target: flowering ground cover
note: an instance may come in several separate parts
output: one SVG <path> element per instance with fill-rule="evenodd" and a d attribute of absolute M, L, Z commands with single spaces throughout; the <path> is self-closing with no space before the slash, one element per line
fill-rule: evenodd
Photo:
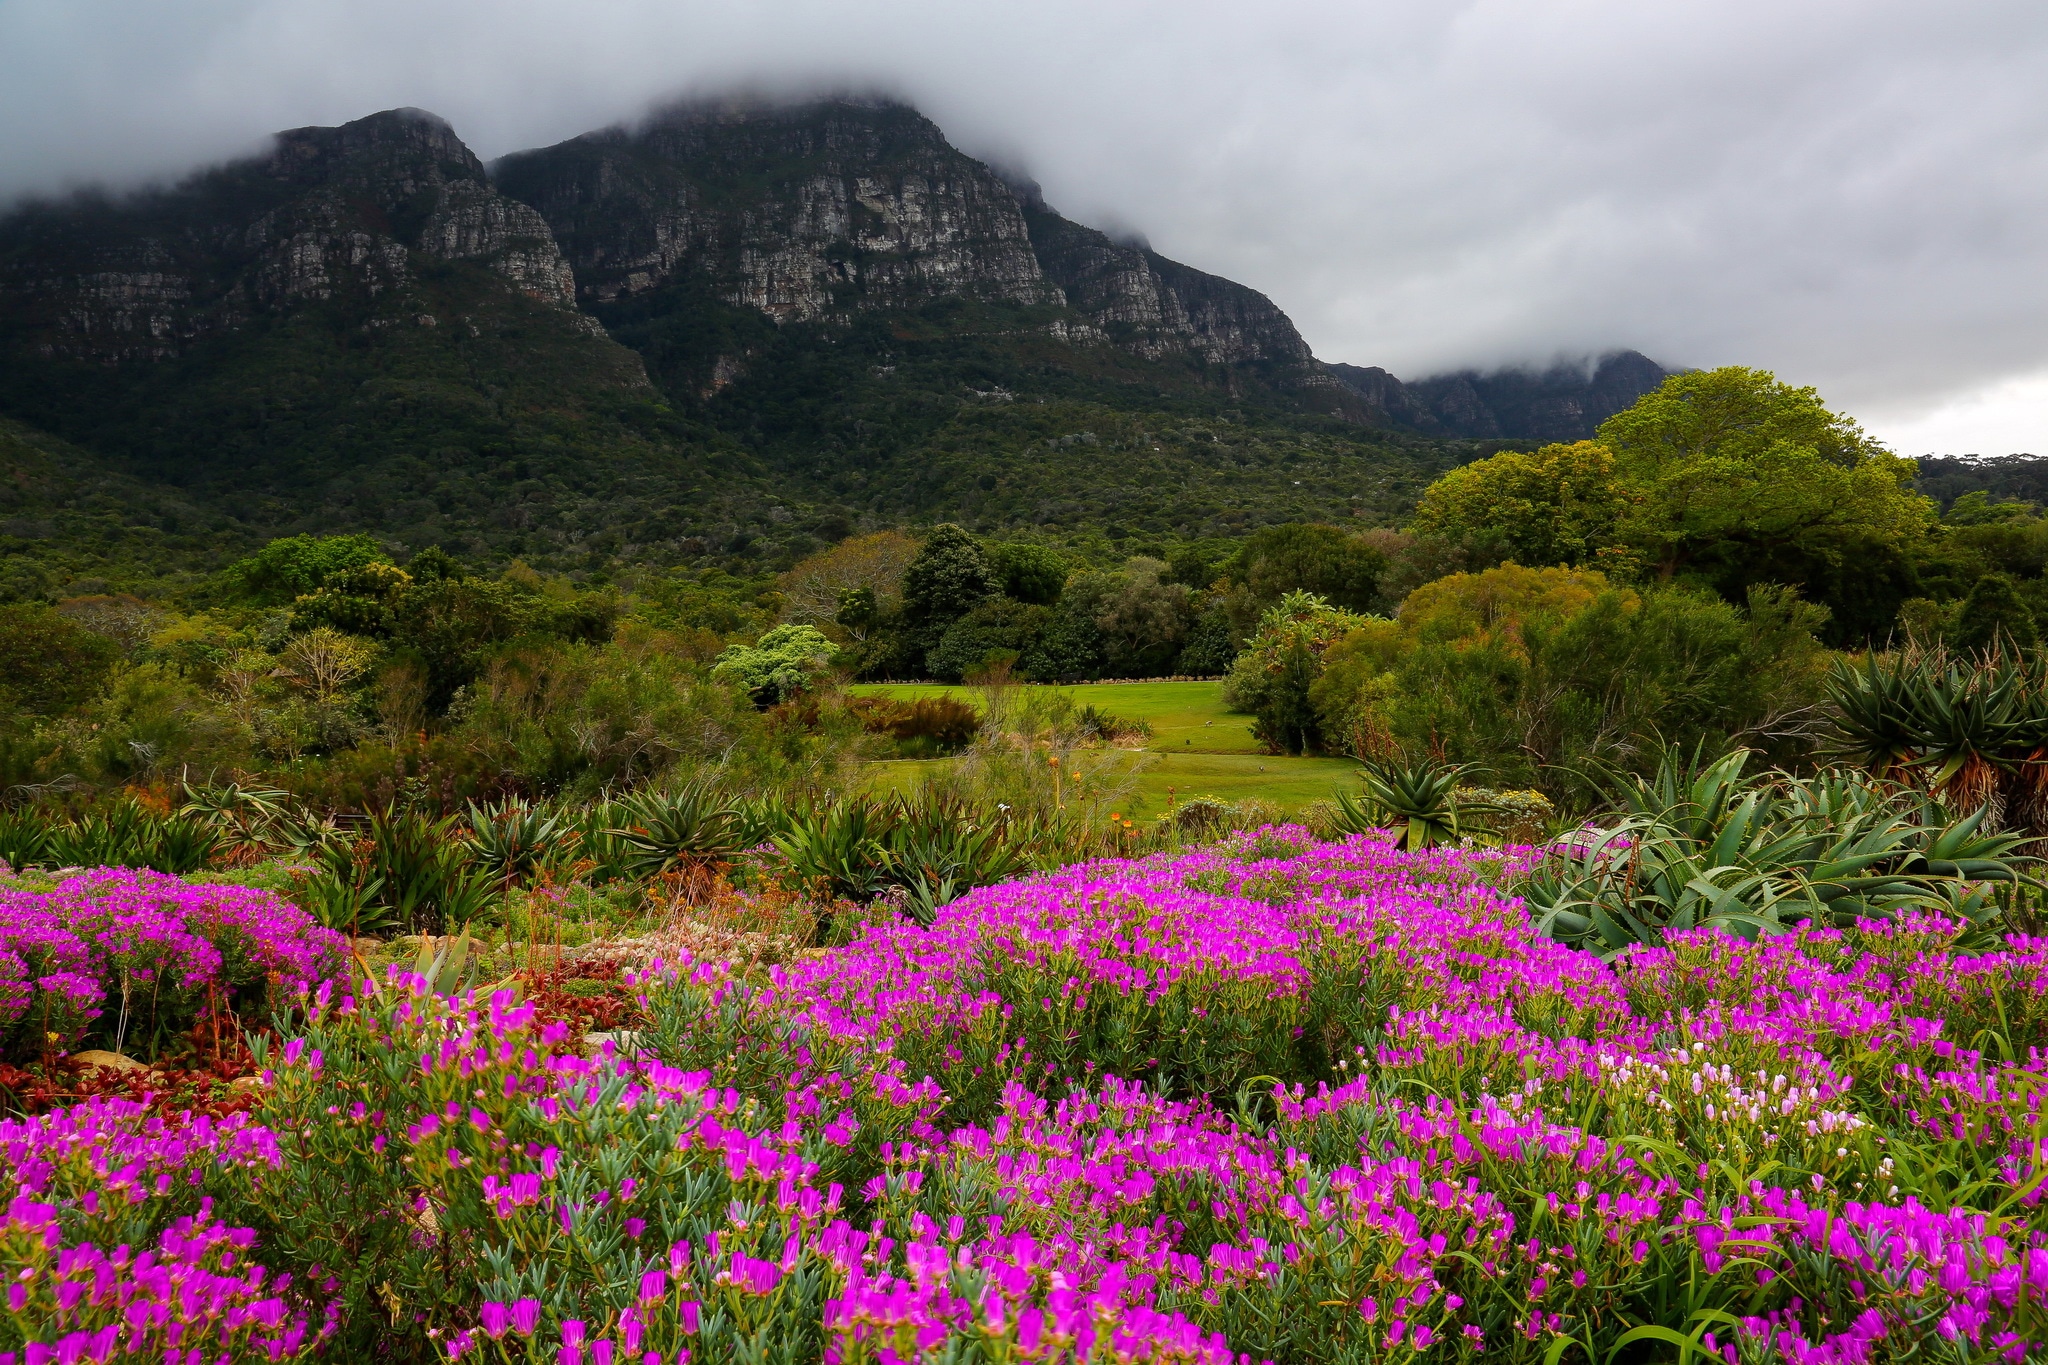
<path fill-rule="evenodd" d="M 317 926 L 304 911 L 273 894 L 233 885 L 198 885 L 145 869 L 103 868 L 65 878 L 45 893 L 0 888 L 0 1060 L 12 1060 L 80 1046 L 88 1037 L 118 1051 L 135 1042 L 154 1044 L 208 1010 L 224 1015 L 261 1005 L 270 984 L 308 983 L 341 969 L 344 939 Z"/>
<path fill-rule="evenodd" d="M 117 1100 L 0 1126 L 9 1176 L 0 1361 L 441 1358 L 593 1365 L 741 1362 L 1330 1361 L 2016 1360 L 2041 1349 L 2048 1246 L 2037 1231 L 2048 941 L 1968 957 L 1953 950 L 1960 927 L 1931 920 L 1750 942 L 1692 934 L 1614 965 L 1535 937 L 1506 886 L 1539 852 L 1403 851 L 1366 839 L 1325 846 L 1283 828 L 1180 854 L 1087 865 L 971 893 L 926 928 L 889 923 L 836 950 L 765 970 L 697 960 L 660 965 L 639 980 L 649 1021 L 630 1056 L 609 1043 L 592 1053 L 511 993 L 437 997 L 417 978 L 335 979 L 307 992 L 282 1044 L 257 1040 L 266 1085 L 252 1114 L 179 1123 Z"/>

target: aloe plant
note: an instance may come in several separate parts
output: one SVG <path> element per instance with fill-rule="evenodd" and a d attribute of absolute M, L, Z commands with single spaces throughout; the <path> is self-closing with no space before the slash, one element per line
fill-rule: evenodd
<path fill-rule="evenodd" d="M 494 804 L 468 805 L 469 845 L 478 867 L 495 885 L 506 889 L 533 878 L 541 869 L 560 860 L 578 843 L 573 830 L 559 813 L 537 806 L 510 800 Z"/>
<path fill-rule="evenodd" d="M 1855 764 L 1880 780 L 1908 781 L 1956 809 L 1986 808 L 1989 828 L 2022 827 L 2037 835 L 2048 835 L 2048 666 L 2039 655 L 1995 651 L 1982 655 L 1955 655 L 1942 648 L 1917 648 L 1837 665 L 1829 682 L 1832 757 Z"/>
<path fill-rule="evenodd" d="M 930 924 L 938 909 L 970 890 L 1011 879 L 1029 868 L 1029 856 L 1021 843 L 1008 837 L 1008 828 L 957 800 L 941 798 L 919 803 L 900 799 L 893 829 L 881 843 L 888 878 L 906 890 L 905 913 L 920 924 Z"/>
<path fill-rule="evenodd" d="M 348 928 L 358 933 L 400 931 L 437 933 L 446 925 L 476 921 L 490 905 L 498 887 L 476 864 L 455 816 L 433 818 L 416 811 L 392 807 L 370 814 L 356 840 L 325 843 L 312 851 L 316 875 L 303 891 L 313 913 L 334 928 Z M 346 924 L 337 921 L 343 914 L 353 916 Z"/>
<path fill-rule="evenodd" d="M 1459 789 L 1474 770 L 1468 765 L 1425 762 L 1413 766 L 1384 762 L 1364 764 L 1361 774 L 1363 801 L 1340 789 L 1335 794 L 1337 813 L 1332 822 L 1339 833 L 1359 833 L 1382 828 L 1394 829 L 1399 846 L 1412 850 L 1492 837 L 1483 819 L 1500 809 L 1489 801 L 1459 798 Z"/>
<path fill-rule="evenodd" d="M 622 845 L 625 866 L 632 875 L 644 877 L 679 870 L 696 869 L 731 860 L 742 848 L 739 815 L 711 784 L 699 778 L 673 790 L 639 792 L 618 803 L 617 824 L 605 831 Z"/>
<path fill-rule="evenodd" d="M 2020 854 L 2022 835 L 1985 833 L 1985 809 L 1957 818 L 1923 795 L 1837 770 L 1802 780 L 1775 773 L 1746 779 L 1747 751 L 1739 751 L 1698 769 L 1668 755 L 1653 778 L 1639 779 L 1617 794 L 1618 819 L 1563 843 L 1519 888 L 1540 933 L 1610 956 L 1661 940 L 1665 932 L 1711 926 L 1749 938 L 1810 922 L 1840 925 L 1922 909 L 1982 917 L 1992 913 L 1987 885 L 2019 883 L 2032 860 Z"/>

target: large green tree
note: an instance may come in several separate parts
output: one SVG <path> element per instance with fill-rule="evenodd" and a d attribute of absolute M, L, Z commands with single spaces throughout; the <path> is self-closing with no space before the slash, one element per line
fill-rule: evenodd
<path fill-rule="evenodd" d="M 1685 576 L 1709 581 L 1734 601 L 1760 581 L 1797 585 L 1832 608 L 1839 624 L 1852 634 L 1887 627 L 1911 578 L 1899 568 L 1933 523 L 1933 503 L 1912 490 L 1916 467 L 1865 434 L 1854 420 L 1828 410 L 1814 389 L 1784 385 L 1766 370 L 1726 367 L 1675 375 L 1599 428 L 1599 442 L 1614 452 L 1620 476 L 1640 492 L 1621 526 L 1621 536 L 1640 550 L 1660 581 Z"/>
<path fill-rule="evenodd" d="M 1527 566 L 1586 565 L 1603 550 L 1617 545 L 1620 526 L 1635 497 L 1620 477 L 1614 452 L 1594 442 L 1546 445 L 1535 452 L 1508 451 L 1453 470 L 1432 484 L 1421 497 L 1411 529 L 1462 544 L 1483 560 L 1509 560 Z"/>
<path fill-rule="evenodd" d="M 906 569 L 902 582 L 904 616 L 914 626 L 944 626 L 1001 589 L 1001 582 L 979 543 L 959 526 L 948 523 L 935 527 Z"/>
<path fill-rule="evenodd" d="M 1289 593 L 1304 592 L 1319 596 L 1344 609 L 1364 610 L 1373 602 L 1387 559 L 1367 542 L 1332 525 L 1295 523 L 1262 527 L 1249 537 L 1228 567 L 1231 580 L 1246 587 L 1262 603 L 1277 602 Z"/>

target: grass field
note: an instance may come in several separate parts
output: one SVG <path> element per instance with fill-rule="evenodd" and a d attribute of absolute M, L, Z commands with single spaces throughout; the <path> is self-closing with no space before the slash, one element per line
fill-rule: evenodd
<path fill-rule="evenodd" d="M 1315 799 L 1328 797 L 1337 785 L 1350 782 L 1356 765 L 1344 759 L 1298 758 L 1263 754 L 1250 734 L 1250 717 L 1225 711 L 1219 681 L 1081 685 L 1055 689 L 1068 695 L 1077 707 L 1090 705 L 1115 716 L 1146 721 L 1153 733 L 1145 749 L 1133 753 L 1130 761 L 1140 766 L 1132 814 L 1157 816 L 1172 800 L 1205 794 L 1233 801 L 1257 796 L 1291 811 Z M 874 765 L 873 786 L 878 792 L 913 791 L 940 760 L 888 760 Z M 856 692 L 907 699 L 945 694 L 980 705 L 975 688 L 937 685 L 879 684 L 856 687 Z"/>
<path fill-rule="evenodd" d="M 1032 686 L 1026 690 L 1059 692 L 1069 696 L 1076 708 L 1091 705 L 1110 715 L 1147 722 L 1153 730 L 1149 748 L 1158 752 L 1255 754 L 1260 748 L 1251 735 L 1251 717 L 1225 710 L 1221 682 L 1164 682 L 1119 684 L 1081 684 L 1060 688 Z M 952 696 L 980 706 L 981 698 L 974 687 L 906 684 L 871 684 L 854 687 L 856 693 L 888 696 L 907 701 L 926 696 Z"/>

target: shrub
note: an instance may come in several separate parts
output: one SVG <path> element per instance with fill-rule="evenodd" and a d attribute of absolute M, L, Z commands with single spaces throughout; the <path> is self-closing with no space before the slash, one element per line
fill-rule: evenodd
<path fill-rule="evenodd" d="M 195 885 L 149 871 L 102 869 L 65 879 L 47 894 L 0 890 L 0 1019 L 8 1058 L 32 1057 L 97 1035 L 117 1052 L 137 1038 L 154 1048 L 189 1024 L 209 1002 L 217 1011 L 252 1010 L 263 1001 L 269 983 L 311 981 L 339 968 L 344 945 L 298 908 L 268 892 L 230 885 Z"/>
<path fill-rule="evenodd" d="M 1626 783 L 1617 794 L 1623 818 L 1579 833 L 1533 874 L 1523 891 L 1541 933 L 1609 955 L 1661 944 L 1669 933 L 1705 927 L 1746 939 L 1810 922 L 1831 928 L 1936 911 L 1966 921 L 1989 921 L 1999 910 L 1990 885 L 2014 885 L 2031 859 L 2019 854 L 2021 837 L 1980 834 L 1984 810 L 1955 819 L 1914 792 L 1883 788 L 1835 770 L 1804 780 L 1773 774 L 1745 780 L 1750 753 L 1741 751 L 1700 766 L 1668 753 L 1654 778 Z"/>
<path fill-rule="evenodd" d="M 882 697 L 855 697 L 847 704 L 867 732 L 889 735 L 909 752 L 953 752 L 972 742 L 982 726 L 982 716 L 972 705 L 949 696 L 921 697 L 908 702 Z"/>
<path fill-rule="evenodd" d="M 785 702 L 808 691 L 829 672 L 834 646 L 819 630 L 809 625 L 780 625 L 768 631 L 751 646 L 732 646 L 719 655 L 712 676 L 732 683 L 753 697 L 757 706 L 764 707 Z"/>
<path fill-rule="evenodd" d="M 51 608 L 38 604 L 0 605 L 0 658 L 8 661 L 0 674 L 0 706 L 38 715 L 54 715 L 82 705 L 101 693 L 120 653 L 114 641 L 84 628 Z"/>

